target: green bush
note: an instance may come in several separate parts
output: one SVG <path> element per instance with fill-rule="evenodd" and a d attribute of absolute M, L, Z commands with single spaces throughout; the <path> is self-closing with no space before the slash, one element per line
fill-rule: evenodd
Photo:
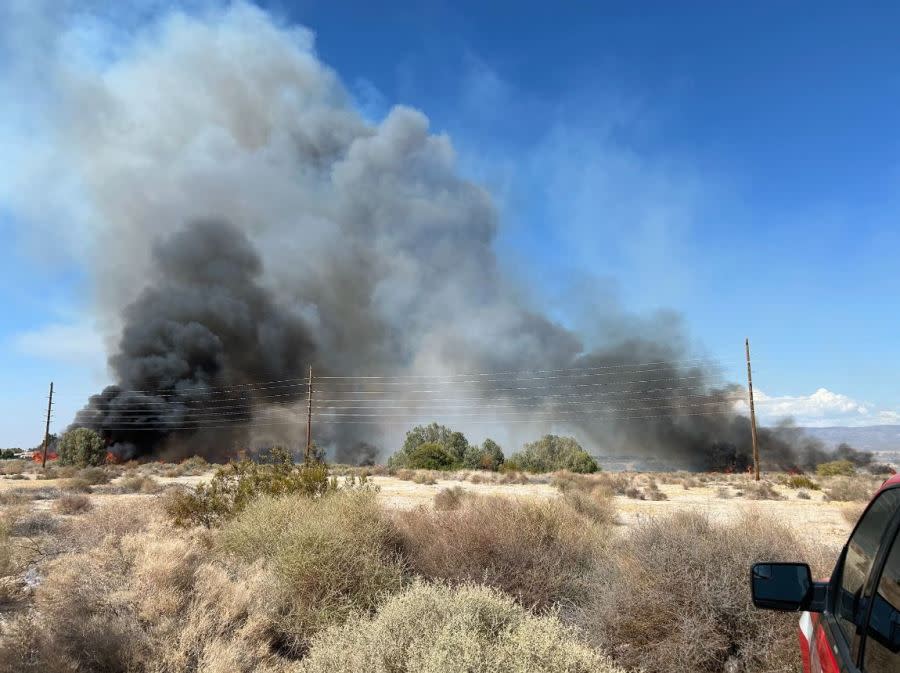
<path fill-rule="evenodd" d="M 504 461 L 504 455 L 500 446 L 489 437 L 483 443 L 481 447 L 474 445 L 469 446 L 465 453 L 463 460 L 463 466 L 470 469 L 479 469 L 493 471 L 498 470 Z"/>
<path fill-rule="evenodd" d="M 451 469 L 454 464 L 454 457 L 440 445 L 436 443 L 426 443 L 418 446 L 409 453 L 406 459 L 406 466 L 410 469 L 445 470 Z"/>
<path fill-rule="evenodd" d="M 536 441 L 525 444 L 520 452 L 512 456 L 511 460 L 525 471 L 538 473 L 565 470 L 578 473 L 592 473 L 599 470 L 597 463 L 580 445 L 573 437 L 561 437 L 549 434 Z"/>
<path fill-rule="evenodd" d="M 321 496 L 334 487 L 329 481 L 326 467 L 323 463 L 294 464 L 288 451 L 275 449 L 273 453 L 273 463 L 263 465 L 247 460 L 230 463 L 218 469 L 209 483 L 200 483 L 193 491 L 171 491 L 165 502 L 165 510 L 175 524 L 184 527 L 202 525 L 209 528 L 231 518 L 241 511 L 253 500 L 263 495 L 276 496 L 296 494 L 312 497 Z"/>
<path fill-rule="evenodd" d="M 377 502 L 374 492 L 369 490 L 345 491 L 341 490 L 316 499 L 292 496 L 277 499 L 265 497 L 253 502 L 239 515 L 221 529 L 218 542 L 223 551 L 246 563 L 261 562 L 278 580 L 276 591 L 279 597 L 272 611 L 279 632 L 278 638 L 289 652 L 299 654 L 305 650 L 310 636 L 325 627 L 341 623 L 356 610 L 373 611 L 383 594 L 400 591 L 403 581 L 403 566 L 393 525 Z"/>
<path fill-rule="evenodd" d="M 575 631 L 562 625 L 554 615 L 537 616 L 530 613 L 501 592 L 487 587 L 468 585 L 456 588 L 418 583 L 402 594 L 389 598 L 373 617 L 355 615 L 344 624 L 324 631 L 315 638 L 308 656 L 298 671 L 345 673 L 398 673 L 406 671 L 420 673 L 462 673 L 472 671 L 487 673 L 525 673 L 532 670 L 550 673 L 614 673 L 619 670 L 605 656 L 585 645 Z"/>
<path fill-rule="evenodd" d="M 64 433 L 58 443 L 59 464 L 80 467 L 98 466 L 105 463 L 107 453 L 104 441 L 100 435 L 88 428 L 75 428 Z"/>
<path fill-rule="evenodd" d="M 808 477 L 804 475 L 791 475 L 784 481 L 785 485 L 791 488 L 798 489 L 820 490 L 820 486 Z"/>
<path fill-rule="evenodd" d="M 19 454 L 18 449 L 0 449 L 0 460 L 10 460 L 18 458 Z"/>
<path fill-rule="evenodd" d="M 817 464 L 816 471 L 817 475 L 822 477 L 839 476 L 853 476 L 855 473 L 855 468 L 852 462 L 848 460 L 838 460 Z"/>
<path fill-rule="evenodd" d="M 414 463 L 416 452 L 421 446 L 436 444 L 450 457 L 450 463 L 447 467 L 437 468 L 429 467 L 424 469 L 447 469 L 452 466 L 460 466 L 464 464 L 466 454 L 471 448 L 466 438 L 461 432 L 453 431 L 448 427 L 434 423 L 424 426 L 417 426 L 407 432 L 403 445 L 389 460 L 389 466 L 395 468 L 418 468 Z"/>

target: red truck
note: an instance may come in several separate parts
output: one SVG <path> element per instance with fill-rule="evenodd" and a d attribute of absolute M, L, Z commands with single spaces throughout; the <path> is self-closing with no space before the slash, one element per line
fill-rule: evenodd
<path fill-rule="evenodd" d="M 750 577 L 755 607 L 786 611 L 802 611 L 799 626 L 799 639 L 805 673 L 900 673 L 900 525 L 900 473 L 885 482 L 864 511 L 842 551 L 830 579 L 823 582 L 812 582 L 809 565 L 801 563 L 760 563 L 753 566 Z"/>

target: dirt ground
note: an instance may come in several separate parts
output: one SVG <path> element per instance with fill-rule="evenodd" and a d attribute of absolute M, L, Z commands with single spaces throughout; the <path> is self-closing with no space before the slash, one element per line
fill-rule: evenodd
<path fill-rule="evenodd" d="M 679 510 L 700 510 L 716 521 L 728 521 L 736 519 L 746 512 L 759 512 L 771 515 L 782 521 L 806 539 L 823 542 L 833 546 L 843 546 L 853 526 L 843 515 L 843 511 L 858 508 L 858 504 L 827 501 L 821 492 L 812 493 L 809 500 L 798 499 L 796 490 L 776 486 L 775 490 L 783 496 L 785 500 L 748 500 L 741 497 L 719 498 L 718 485 L 693 487 L 687 490 L 681 484 L 659 484 L 659 488 L 669 499 L 657 501 L 632 499 L 624 496 L 614 496 L 620 521 L 626 528 L 644 518 L 657 516 Z M 560 491 L 548 483 L 510 484 L 475 484 L 453 480 L 437 480 L 434 485 L 419 484 L 386 476 L 375 476 L 368 479 L 380 487 L 380 497 L 386 506 L 407 509 L 422 505 L 431 506 L 434 495 L 444 488 L 458 486 L 474 494 L 527 498 L 548 499 L 559 497 Z"/>
<path fill-rule="evenodd" d="M 799 499 L 797 490 L 778 485 L 773 488 L 785 499 L 777 500 L 751 500 L 741 496 L 742 477 L 732 477 L 725 482 L 714 481 L 686 489 L 680 484 L 659 483 L 659 488 L 666 496 L 667 500 L 643 500 L 617 495 L 615 501 L 623 531 L 644 519 L 680 510 L 700 510 L 718 522 L 737 519 L 745 512 L 758 512 L 771 515 L 782 521 L 806 539 L 838 547 L 843 545 L 853 525 L 843 513 L 858 510 L 861 503 L 830 502 L 821 491 L 810 491 L 808 499 Z M 552 499 L 560 496 L 559 490 L 546 478 L 543 483 L 512 484 L 490 483 L 474 483 L 458 479 L 436 479 L 434 484 L 417 483 L 392 476 L 370 476 L 369 481 L 378 487 L 380 500 L 389 508 L 409 509 L 419 506 L 431 507 L 436 494 L 443 489 L 456 486 L 471 494 L 533 499 Z M 0 493 L 17 489 L 64 488 L 65 480 L 57 479 L 39 480 L 29 473 L 22 479 L 0 478 Z M 212 472 L 197 476 L 153 477 L 163 486 L 174 484 L 193 486 L 210 478 Z M 152 498 L 156 495 L 102 493 L 102 489 L 91 496 L 97 504 L 117 498 Z M 37 510 L 51 507 L 52 500 L 34 500 L 30 505 Z M 723 487 L 729 497 L 720 497 Z M 635 475 L 639 481 L 645 475 Z M 110 483 L 115 486 L 117 478 Z"/>

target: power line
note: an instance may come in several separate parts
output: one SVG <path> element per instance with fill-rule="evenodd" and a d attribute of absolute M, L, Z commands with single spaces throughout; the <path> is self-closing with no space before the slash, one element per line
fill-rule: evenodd
<path fill-rule="evenodd" d="M 319 376 L 317 380 L 379 381 L 384 385 L 409 385 L 419 379 L 439 379 L 430 383 L 441 383 L 443 378 L 448 384 L 459 383 L 479 383 L 483 381 L 457 381 L 459 377 L 509 376 L 531 374 L 549 374 L 569 372 L 582 372 L 560 377 L 542 377 L 524 378 L 520 380 L 533 380 L 555 378 L 567 378 L 575 376 L 603 376 L 603 371 L 615 369 L 631 369 L 633 373 L 641 373 L 656 370 L 645 368 L 664 365 L 657 370 L 667 370 L 684 363 L 706 363 L 712 366 L 719 366 L 716 361 L 705 358 L 691 358 L 681 360 L 659 361 L 590 367 L 579 367 L 539 370 L 497 371 L 487 371 L 452 374 L 394 375 L 375 376 L 369 375 Z M 248 391 L 282 387 L 296 387 L 308 385 L 309 377 L 298 377 L 258 382 L 212 386 L 203 386 L 181 387 L 171 392 L 162 393 L 157 389 L 125 389 L 116 387 L 119 394 L 144 394 L 158 397 L 183 396 L 186 392 L 197 391 L 206 394 L 218 394 L 231 393 L 243 390 Z M 414 379 L 409 382 L 387 383 L 387 381 L 397 381 L 401 379 Z M 425 384 L 430 381 L 420 381 Z"/>
<path fill-rule="evenodd" d="M 557 400 L 565 402 L 572 398 L 581 398 L 613 397 L 617 399 L 659 399 L 646 394 L 679 390 L 708 390 L 707 385 L 693 385 L 691 386 L 675 386 L 647 389 L 642 391 L 622 390 L 595 391 L 584 393 L 572 393 L 532 395 L 506 395 L 499 398 L 505 400 Z M 162 413 L 180 415 L 204 414 L 224 410 L 246 410 L 253 405 L 249 402 L 235 405 L 222 405 L 198 407 L 180 407 L 175 410 L 141 407 L 85 409 L 81 413 L 94 415 L 110 413 L 116 415 Z M 401 398 L 323 398 L 318 402 L 339 403 L 364 403 L 367 407 L 378 408 L 379 403 L 398 403 L 404 407 L 432 402 L 453 403 L 478 402 L 480 406 L 490 395 L 450 398 L 437 398 L 433 397 L 417 399 Z M 712 393 L 705 393 L 697 396 L 704 397 Z M 299 397 L 292 402 L 300 402 Z"/>
<path fill-rule="evenodd" d="M 467 417 L 478 418 L 489 416 L 496 418 L 514 415 L 569 414 L 592 414 L 622 418 L 621 412 L 660 409 L 682 410 L 710 406 L 722 406 L 729 401 L 717 400 L 708 402 L 701 402 L 686 404 L 647 405 L 635 407 L 628 407 L 611 410 L 608 406 L 575 410 L 562 410 L 558 409 L 546 410 L 532 410 L 460 413 L 451 413 L 433 414 L 440 417 Z M 420 418 L 421 414 L 412 412 L 404 414 L 316 413 L 312 417 L 319 418 Z M 117 429 L 133 428 L 137 426 L 152 426 L 160 429 L 171 430 L 177 428 L 158 420 L 138 420 L 132 421 L 118 421 Z M 184 429 L 204 429 L 203 423 L 217 422 L 208 418 L 193 420 L 177 419 L 177 423 L 187 424 Z M 253 421 L 255 415 L 249 412 L 240 414 L 246 418 L 227 419 L 231 427 Z M 263 411 L 259 413 L 279 413 L 275 410 Z M 103 429 L 115 429 L 110 426 Z"/>
<path fill-rule="evenodd" d="M 228 425 L 217 425 L 193 427 L 110 427 L 103 430 L 116 431 L 133 431 L 166 432 L 185 430 L 192 431 L 241 427 L 240 422 Z M 332 424 L 353 424 L 400 425 L 421 420 L 421 416 L 411 417 L 406 420 L 394 420 L 382 417 L 378 420 L 347 420 L 343 419 L 333 421 L 326 418 L 320 418 L 320 422 Z M 520 419 L 511 418 L 503 419 L 503 423 L 563 423 L 568 422 L 572 419 L 558 419 L 536 418 Z M 629 420 L 659 418 L 673 419 L 671 413 L 654 415 L 636 415 L 616 416 L 617 420 Z M 730 415 L 735 412 L 728 410 L 684 413 L 678 414 L 678 418 L 684 417 L 722 415 Z M 295 426 L 304 421 L 299 420 L 259 423 L 253 423 L 254 427 Z M 497 423 L 495 419 L 470 419 L 466 423 Z M 603 417 L 602 413 L 594 416 Z"/>
<path fill-rule="evenodd" d="M 502 397 L 514 399 L 537 398 L 560 396 L 580 396 L 580 393 L 569 393 L 562 395 L 555 395 L 545 391 L 560 390 L 567 390 L 574 387 L 605 387 L 608 392 L 586 393 L 582 395 L 603 395 L 619 393 L 643 393 L 655 391 L 685 389 L 707 389 L 719 383 L 720 379 L 706 379 L 705 383 L 683 386 L 656 387 L 638 391 L 628 390 L 627 385 L 649 382 L 651 380 L 636 380 L 612 382 L 597 384 L 574 384 L 567 386 L 544 387 L 540 386 L 527 386 L 511 388 L 489 388 L 480 390 L 480 395 L 463 398 L 427 398 L 433 401 L 450 401 L 455 399 L 482 400 L 491 395 L 500 392 L 533 391 L 541 391 L 542 395 L 502 395 Z M 185 410 L 242 408 L 262 400 L 290 398 L 299 399 L 295 393 L 285 393 L 206 401 L 205 405 L 186 407 Z M 113 406 L 101 407 L 97 411 L 110 411 L 118 413 L 143 410 L 152 411 L 154 407 L 176 404 L 172 402 L 150 401 L 135 405 L 128 404 L 119 409 Z M 384 395 L 442 393 L 449 392 L 442 390 L 425 390 L 403 391 L 393 390 L 389 391 L 330 391 L 333 393 L 348 395 Z M 338 402 L 345 401 L 363 401 L 370 398 L 337 397 L 320 399 L 323 401 Z M 187 400 L 176 402 L 191 405 L 199 404 L 199 400 Z M 626 389 L 618 389 L 606 383 L 625 385 Z M 410 401 L 410 398 L 390 398 L 396 401 Z M 704 377 L 679 377 L 678 381 Z M 676 379 L 652 379 L 656 381 L 676 381 Z M 219 404 L 238 400 L 239 404 Z M 313 392 L 328 392 L 315 388 Z M 94 410 L 86 408 L 87 413 Z"/>

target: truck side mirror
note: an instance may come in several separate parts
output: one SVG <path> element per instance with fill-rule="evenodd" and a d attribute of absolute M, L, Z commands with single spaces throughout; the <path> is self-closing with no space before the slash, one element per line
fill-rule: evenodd
<path fill-rule="evenodd" d="M 794 611 L 805 610 L 819 612 L 824 609 L 826 584 L 813 583 L 809 566 L 804 563 L 759 563 L 752 566 L 751 579 L 752 597 L 754 607 L 784 611 Z"/>

